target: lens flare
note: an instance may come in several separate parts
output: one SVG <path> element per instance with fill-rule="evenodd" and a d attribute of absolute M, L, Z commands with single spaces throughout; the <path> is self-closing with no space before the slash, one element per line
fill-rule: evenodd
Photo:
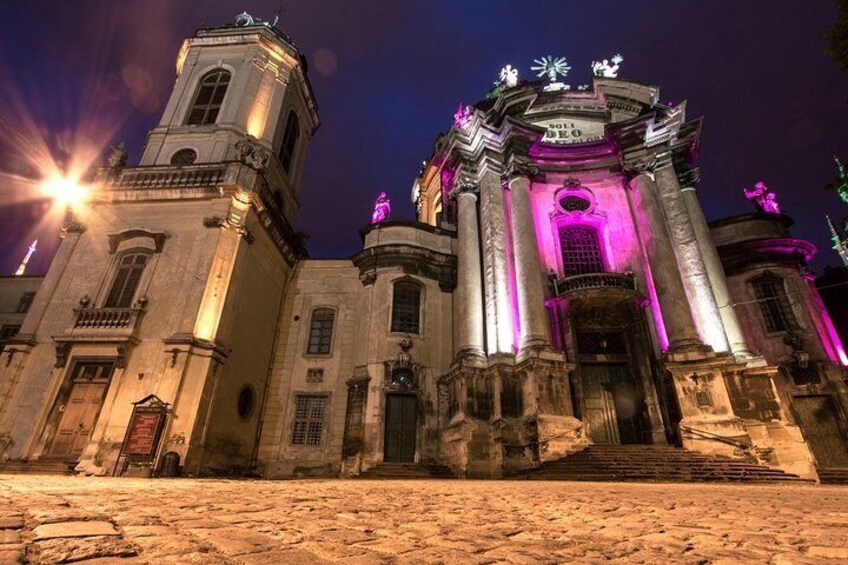
<path fill-rule="evenodd" d="M 81 185 L 79 181 L 70 178 L 58 177 L 54 177 L 45 180 L 41 186 L 43 194 L 49 198 L 53 199 L 57 204 L 70 207 L 76 211 L 85 202 L 89 195 L 89 189 Z"/>

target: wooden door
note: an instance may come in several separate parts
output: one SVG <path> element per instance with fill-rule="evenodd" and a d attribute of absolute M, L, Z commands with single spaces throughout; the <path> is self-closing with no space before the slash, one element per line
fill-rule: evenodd
<path fill-rule="evenodd" d="M 81 454 L 89 440 L 103 401 L 111 372 L 112 364 L 78 364 L 74 369 L 69 396 L 62 410 L 57 429 L 49 451 L 50 455 L 73 457 L 77 457 Z"/>
<path fill-rule="evenodd" d="M 619 444 L 618 430 L 616 421 L 614 401 L 611 393 L 608 365 L 584 363 L 580 367 L 582 379 L 583 409 L 583 421 L 590 439 L 596 444 Z"/>
<path fill-rule="evenodd" d="M 644 416 L 644 402 L 640 388 L 627 364 L 608 365 L 611 393 L 615 410 L 615 414 L 620 444 L 634 444 L 643 443 L 645 434 Z"/>
<path fill-rule="evenodd" d="M 812 396 L 810 397 L 797 397 L 793 399 L 793 403 L 800 427 L 817 461 L 819 468 L 848 467 L 848 449 L 837 419 L 837 413 L 832 399 L 827 396 Z"/>
<path fill-rule="evenodd" d="M 384 462 L 413 462 L 415 454 L 417 425 L 417 396 L 404 394 L 387 394 L 386 399 L 386 417 Z"/>

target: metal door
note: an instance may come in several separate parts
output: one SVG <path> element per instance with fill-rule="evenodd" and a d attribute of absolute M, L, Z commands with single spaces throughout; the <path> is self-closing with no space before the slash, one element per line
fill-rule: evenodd
<path fill-rule="evenodd" d="M 384 462 L 413 462 L 415 454 L 417 425 L 417 396 L 404 394 L 387 394 L 386 399 L 386 417 Z"/>

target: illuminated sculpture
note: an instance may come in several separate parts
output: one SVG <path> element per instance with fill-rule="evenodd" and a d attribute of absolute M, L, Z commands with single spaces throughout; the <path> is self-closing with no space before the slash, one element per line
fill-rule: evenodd
<path fill-rule="evenodd" d="M 831 232 L 831 239 L 834 244 L 833 248 L 838 254 L 847 268 L 848 266 L 848 237 L 842 239 L 833 224 L 829 216 L 826 216 L 827 222 Z"/>
<path fill-rule="evenodd" d="M 761 180 L 755 184 L 754 190 L 750 191 L 743 189 L 745 196 L 749 201 L 753 201 L 758 211 L 770 214 L 781 214 L 780 208 L 776 198 L 776 194 L 772 192 Z"/>
<path fill-rule="evenodd" d="M 837 166 L 838 172 L 838 176 L 835 181 L 827 185 L 826 189 L 836 194 L 848 205 L 848 171 L 846 171 L 846 167 L 841 162 L 838 157 L 834 156 L 834 160 Z"/>
<path fill-rule="evenodd" d="M 391 210 L 391 206 L 390 201 L 385 192 L 381 192 L 375 201 L 374 208 L 372 215 L 371 224 L 377 224 L 383 222 L 388 216 Z"/>
<path fill-rule="evenodd" d="M 620 65 L 624 59 L 620 54 L 615 54 L 610 60 L 604 59 L 600 62 L 594 61 L 590 64 L 594 75 L 600 77 L 617 78 Z"/>
<path fill-rule="evenodd" d="M 546 91 L 570 90 L 570 86 L 556 80 L 558 76 L 566 77 L 571 69 L 564 57 L 555 58 L 551 56 L 548 56 L 533 60 L 538 65 L 530 69 L 536 71 L 538 77 L 547 77 L 550 82 L 544 89 Z"/>
<path fill-rule="evenodd" d="M 473 116 L 471 107 L 464 105 L 460 103 L 456 112 L 454 115 L 454 127 L 460 129 L 464 129 L 470 122 Z"/>
<path fill-rule="evenodd" d="M 518 70 L 510 65 L 508 64 L 499 71 L 499 82 L 494 83 L 497 86 L 502 86 L 508 88 L 516 87 L 518 83 Z"/>
<path fill-rule="evenodd" d="M 30 245 L 26 254 L 19 267 L 15 273 L 15 276 L 21 276 L 25 274 L 26 268 L 31 256 L 35 253 L 38 241 L 36 238 Z"/>

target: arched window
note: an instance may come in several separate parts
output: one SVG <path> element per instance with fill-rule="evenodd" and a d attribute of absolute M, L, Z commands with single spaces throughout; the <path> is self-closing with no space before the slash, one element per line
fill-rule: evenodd
<path fill-rule="evenodd" d="M 310 331 L 307 352 L 309 354 L 329 354 L 331 350 L 332 337 L 335 313 L 331 308 L 318 308 L 313 311 L 310 324 Z"/>
<path fill-rule="evenodd" d="M 227 70 L 217 69 L 208 73 L 202 78 L 190 113 L 187 121 L 187 125 L 206 125 L 215 123 L 232 75 Z"/>
<path fill-rule="evenodd" d="M 415 334 L 420 333 L 419 329 L 420 317 L 420 302 L 421 290 L 419 285 L 410 281 L 401 281 L 394 284 L 393 289 L 392 314 L 391 317 L 391 332 L 397 332 Z"/>
<path fill-rule="evenodd" d="M 150 256 L 146 253 L 129 253 L 121 257 L 111 287 L 104 304 L 105 308 L 129 308 L 133 303 L 138 286 Z"/>
<path fill-rule="evenodd" d="M 769 333 L 796 329 L 798 325 L 792 312 L 792 308 L 785 290 L 784 279 L 770 272 L 766 272 L 760 276 L 751 280 L 751 284 L 765 323 L 766 328 Z"/>
<path fill-rule="evenodd" d="M 570 225 L 560 228 L 559 234 L 562 256 L 564 277 L 588 273 L 604 272 L 605 268 L 600 247 L 597 231 L 593 227 L 582 225 Z"/>
<path fill-rule="evenodd" d="M 291 167 L 297 143 L 300 133 L 299 118 L 293 110 L 289 112 L 284 132 L 279 156 L 282 167 L 288 173 Z"/>

